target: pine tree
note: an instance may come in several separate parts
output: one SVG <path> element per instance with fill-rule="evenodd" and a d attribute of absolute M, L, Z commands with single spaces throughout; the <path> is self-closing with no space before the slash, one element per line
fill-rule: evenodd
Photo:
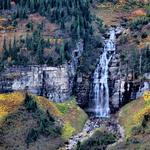
<path fill-rule="evenodd" d="M 65 60 L 65 54 L 64 47 L 64 43 L 59 50 L 61 51 L 59 51 L 61 59 L 61 64 L 63 64 Z"/>
<path fill-rule="evenodd" d="M 3 48 L 3 50 L 7 50 L 7 49 L 6 36 L 5 38 L 4 36 Z"/>
<path fill-rule="evenodd" d="M 11 7 L 11 0 L 0 0 L 0 9 L 10 9 Z"/>
<path fill-rule="evenodd" d="M 6 38 L 4 38 L 3 46 L 2 57 L 2 61 L 8 60 L 6 59 L 9 57 L 9 53 L 7 47 Z"/>
<path fill-rule="evenodd" d="M 38 45 L 37 50 L 37 55 L 36 53 L 37 57 L 37 60 L 38 64 L 43 64 L 44 62 L 43 57 L 43 53 L 42 40 L 41 40 Z"/>

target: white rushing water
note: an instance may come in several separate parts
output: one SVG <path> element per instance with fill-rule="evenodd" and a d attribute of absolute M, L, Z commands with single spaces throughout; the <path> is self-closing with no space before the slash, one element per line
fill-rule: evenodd
<path fill-rule="evenodd" d="M 94 110 L 93 110 L 96 117 L 109 117 L 110 108 L 109 107 L 109 95 L 108 78 L 108 74 L 109 66 L 108 66 L 113 54 L 115 53 L 116 47 L 115 43 L 116 39 L 115 33 L 115 29 L 111 28 L 109 32 L 110 38 L 105 40 L 105 43 L 102 55 L 100 57 L 99 62 L 95 71 L 94 74 L 93 79 L 94 77 L 93 86 L 93 93 L 94 95 L 93 100 L 94 106 Z"/>
<path fill-rule="evenodd" d="M 79 141 L 80 142 L 82 143 L 85 140 L 92 136 L 96 129 L 100 129 L 105 127 L 107 131 L 108 131 L 116 135 L 120 140 L 116 142 L 120 142 L 121 141 L 123 137 L 123 133 L 122 129 L 118 123 L 118 122 L 115 117 L 105 118 L 100 118 L 103 117 L 109 117 L 109 110 L 110 112 L 109 105 L 109 94 L 108 79 L 109 63 L 113 55 L 114 53 L 115 55 L 116 45 L 115 43 L 116 39 L 116 34 L 115 29 L 111 28 L 109 31 L 109 35 L 110 35 L 109 39 L 106 39 L 103 51 L 103 53 L 100 57 L 99 62 L 97 66 L 93 76 L 94 80 L 93 84 L 93 88 L 92 90 L 94 95 L 93 100 L 94 105 L 94 109 L 90 110 L 93 111 L 95 114 L 95 116 L 94 117 L 90 118 L 89 119 L 85 124 L 83 130 L 79 133 L 75 135 L 72 136 L 65 145 L 64 147 L 59 149 L 60 150 L 64 149 L 67 150 L 74 150 Z M 96 115 L 99 118 L 95 118 Z"/>

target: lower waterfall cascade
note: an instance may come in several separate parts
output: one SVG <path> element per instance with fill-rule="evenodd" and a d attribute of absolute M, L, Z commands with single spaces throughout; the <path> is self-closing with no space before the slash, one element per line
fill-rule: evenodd
<path fill-rule="evenodd" d="M 92 113 L 93 113 L 95 117 L 109 117 L 110 110 L 109 105 L 109 91 L 108 80 L 109 64 L 113 55 L 115 54 L 116 46 L 115 42 L 116 40 L 116 35 L 115 30 L 114 28 L 110 28 L 109 31 L 109 39 L 106 39 L 105 42 L 102 55 L 100 57 L 99 62 L 94 72 L 93 78 L 92 95 L 93 93 L 92 102 L 93 106 L 92 107 Z"/>

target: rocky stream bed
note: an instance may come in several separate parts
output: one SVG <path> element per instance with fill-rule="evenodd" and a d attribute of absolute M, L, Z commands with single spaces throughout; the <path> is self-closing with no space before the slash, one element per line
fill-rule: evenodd
<path fill-rule="evenodd" d="M 103 129 L 103 128 L 109 132 L 110 132 L 116 135 L 117 137 L 117 142 L 113 144 L 108 146 L 109 147 L 114 145 L 122 141 L 124 137 L 124 132 L 122 128 L 119 124 L 117 119 L 115 117 L 107 118 L 103 119 L 105 118 L 100 119 L 102 118 L 95 118 L 91 117 L 85 124 L 83 130 L 79 133 L 73 136 L 66 142 L 64 147 L 59 149 L 60 150 L 73 150 L 76 146 L 79 143 L 77 142 L 82 142 L 92 136 L 92 135 L 96 129 Z"/>

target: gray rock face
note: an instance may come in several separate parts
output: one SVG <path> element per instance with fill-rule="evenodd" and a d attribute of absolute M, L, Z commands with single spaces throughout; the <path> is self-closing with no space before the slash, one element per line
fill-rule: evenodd
<path fill-rule="evenodd" d="M 150 77 L 149 73 L 146 73 L 144 76 L 147 81 L 143 82 L 138 81 L 136 82 L 132 80 L 132 74 L 129 73 L 127 77 L 128 79 L 126 80 L 122 72 L 119 71 L 124 69 L 123 66 L 115 65 L 119 63 L 119 57 L 114 57 L 112 60 L 112 61 L 109 68 L 110 76 L 109 82 L 110 92 L 110 100 L 111 110 L 114 111 L 118 109 L 119 109 L 119 107 L 125 104 L 142 96 L 144 92 L 150 90 L 149 75 Z"/>
<path fill-rule="evenodd" d="M 149 91 L 150 89 L 150 83 L 145 81 L 143 84 L 141 84 L 139 89 L 137 93 L 136 94 L 136 98 L 137 98 L 141 97 L 144 93 L 145 91 Z"/>
<path fill-rule="evenodd" d="M 90 78 L 91 77 L 87 76 L 81 74 L 77 76 L 76 89 L 76 94 L 78 102 L 79 105 L 83 107 L 87 107 L 88 103 L 89 103 L 89 99 L 90 85 Z"/>
<path fill-rule="evenodd" d="M 145 72 L 144 77 L 146 80 L 150 80 L 150 73 L 146 73 Z"/>
<path fill-rule="evenodd" d="M 110 73 L 109 79 L 110 95 L 110 101 L 111 107 L 115 108 L 119 108 L 120 96 L 120 91 L 122 87 L 121 88 L 122 82 L 121 80 L 120 82 L 119 74 L 120 76 L 119 67 L 119 57 L 117 54 L 113 56 L 109 66 L 109 75 Z"/>
<path fill-rule="evenodd" d="M 13 91 L 20 90 L 25 90 L 25 89 L 30 92 L 39 95 L 43 95 L 54 101 L 59 102 L 57 101 L 62 101 L 66 99 L 70 96 L 71 89 L 70 78 L 67 65 L 64 65 L 60 67 L 56 67 L 38 66 L 32 66 L 25 68 L 22 69 L 18 67 L 16 68 L 10 68 L 14 70 L 13 72 L 9 72 L 9 69 L 8 69 L 1 75 L 4 77 L 8 76 L 8 73 L 12 78 L 13 74 L 17 74 L 16 75 L 12 80 L 7 77 L 7 81 L 6 79 L 5 82 L 8 82 L 11 80 L 10 89 Z M 7 85 L 7 83 L 5 83 L 6 87 L 2 86 L 0 87 L 1 91 L 5 90 L 6 89 Z M 1 81 L 3 82 L 3 85 L 4 85 L 4 82 L 5 81 Z"/>
<path fill-rule="evenodd" d="M 4 72 L 0 74 L 0 92 L 7 92 L 19 90 L 26 90 L 32 93 L 48 97 L 51 100 L 57 102 L 61 102 L 67 99 L 71 96 L 73 84 L 73 81 L 76 74 L 76 71 L 78 63 L 78 59 L 81 55 L 83 51 L 83 45 L 82 41 L 81 41 L 77 43 L 76 48 L 72 53 L 72 58 L 69 64 L 65 64 L 61 66 L 57 67 L 49 67 L 44 65 L 42 66 L 37 65 L 35 66 L 22 67 L 24 66 L 7 68 Z"/>

